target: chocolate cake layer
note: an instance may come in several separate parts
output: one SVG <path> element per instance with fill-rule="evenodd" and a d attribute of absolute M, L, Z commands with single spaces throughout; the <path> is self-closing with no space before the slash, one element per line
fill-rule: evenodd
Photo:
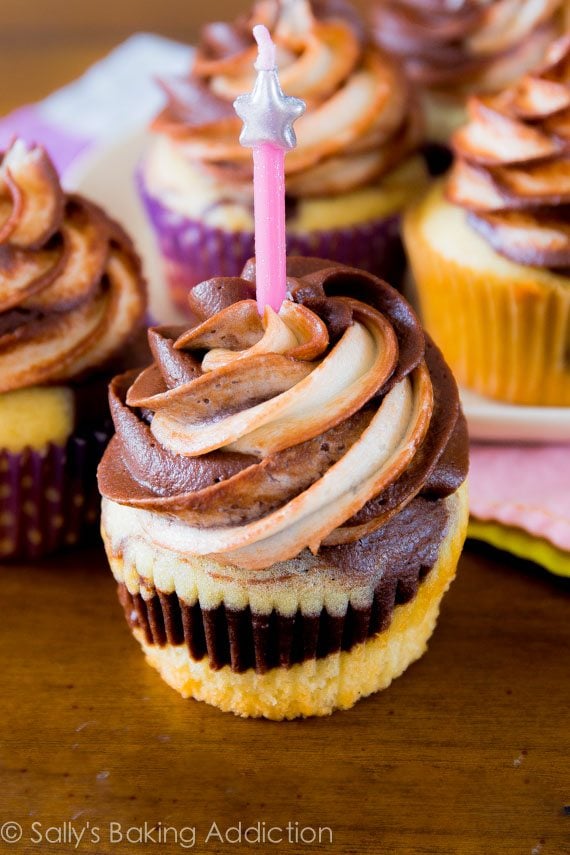
<path fill-rule="evenodd" d="M 275 667 L 290 667 L 294 664 L 347 650 L 389 628 L 396 606 L 409 602 L 415 597 L 421 584 L 435 564 L 440 545 L 446 534 L 448 518 L 444 500 L 429 500 L 417 498 L 386 526 L 359 542 L 339 547 L 324 548 L 319 554 L 324 566 L 345 564 L 346 577 L 354 584 L 356 576 L 367 578 L 381 562 L 387 567 L 376 583 L 372 600 L 369 606 L 356 609 L 350 602 L 345 615 L 332 615 L 325 608 L 318 614 L 303 614 L 299 608 L 294 615 L 282 615 L 275 609 L 269 614 L 253 614 L 249 606 L 238 610 L 229 608 L 223 603 L 213 609 L 202 608 L 199 602 L 185 603 L 175 592 L 167 593 L 155 590 L 150 597 L 130 593 L 123 582 L 118 585 L 119 599 L 131 628 L 141 630 L 147 644 L 185 646 L 196 662 L 207 658 L 211 668 L 219 669 L 228 664 L 234 672 L 243 672 L 252 668 L 262 674 Z M 318 569 L 309 571 L 318 575 Z"/>

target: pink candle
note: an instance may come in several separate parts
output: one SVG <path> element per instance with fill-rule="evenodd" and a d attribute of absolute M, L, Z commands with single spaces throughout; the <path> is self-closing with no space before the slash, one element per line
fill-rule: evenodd
<path fill-rule="evenodd" d="M 286 250 L 284 162 L 286 152 L 297 145 L 292 123 L 305 111 L 305 103 L 299 99 L 285 96 L 280 88 L 275 58 L 275 46 L 266 27 L 259 25 L 252 29 L 260 50 L 255 67 L 258 73 L 253 91 L 236 99 L 234 106 L 244 125 L 240 139 L 242 145 L 253 148 L 256 273 L 257 301 L 260 315 L 267 304 L 278 312 L 286 295 Z"/>
<path fill-rule="evenodd" d="M 268 143 L 253 147 L 256 274 L 257 289 L 256 294 L 259 312 L 262 316 L 265 305 L 271 306 L 275 311 L 279 311 L 286 294 L 286 254 L 284 150 Z"/>

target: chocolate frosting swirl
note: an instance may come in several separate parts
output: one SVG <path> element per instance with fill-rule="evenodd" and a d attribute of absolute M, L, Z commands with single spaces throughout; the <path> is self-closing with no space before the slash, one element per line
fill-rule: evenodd
<path fill-rule="evenodd" d="M 331 546 L 358 541 L 381 528 L 419 495 L 434 499 L 450 495 L 465 479 L 467 467 L 467 437 L 456 385 L 438 349 L 427 338 L 409 305 L 393 288 L 367 273 L 316 259 L 288 259 L 288 298 L 278 315 L 268 310 L 260 320 L 255 303 L 255 264 L 248 262 L 241 279 L 211 280 L 196 287 L 191 295 L 191 307 L 198 320 L 191 328 L 156 327 L 148 333 L 155 362 L 142 372 L 120 375 L 111 384 L 110 401 L 116 432 L 98 471 L 101 494 L 115 503 L 139 509 L 141 524 L 157 541 L 177 549 L 213 556 L 220 561 L 256 570 L 295 557 L 307 546 L 316 552 L 321 544 Z"/>
<path fill-rule="evenodd" d="M 462 0 L 458 4 L 442 0 L 379 0 L 374 13 L 375 33 L 378 44 L 404 61 L 409 77 L 426 89 L 457 94 L 476 91 L 493 92 L 509 84 L 542 59 L 546 47 L 559 32 L 564 0 L 496 0 Z"/>
<path fill-rule="evenodd" d="M 563 271 L 570 268 L 570 35 L 551 45 L 544 65 L 498 95 L 473 97 L 469 104 L 470 122 L 453 136 L 453 145 L 457 158 L 450 177 L 447 193 L 451 201 L 469 210 L 469 222 L 499 253 L 518 263 Z"/>
<path fill-rule="evenodd" d="M 187 78 L 161 82 L 167 96 L 167 105 L 152 125 L 154 131 L 170 140 L 187 162 L 198 166 L 209 175 L 223 181 L 229 195 L 251 192 L 251 153 L 238 144 L 241 125 L 232 108 L 235 97 L 253 89 L 256 48 L 250 31 L 254 24 L 267 24 L 276 43 L 281 85 L 286 93 L 307 100 L 307 113 L 296 124 L 298 145 L 286 160 L 287 190 L 292 197 L 320 196 L 348 191 L 377 179 L 405 159 L 421 143 L 421 117 L 409 86 L 397 65 L 368 41 L 363 23 L 356 11 L 344 0 L 301 0 L 287 4 L 274 0 L 257 1 L 250 15 L 231 24 L 212 24 L 204 29 L 191 73 Z"/>
<path fill-rule="evenodd" d="M 102 210 L 82 197 L 64 193 L 53 165 L 44 149 L 16 140 L 0 159 L 0 393 L 32 385 L 68 381 L 92 372 L 110 360 L 141 326 L 146 306 L 145 288 L 139 261 L 130 240 L 119 225 L 106 216 Z"/>

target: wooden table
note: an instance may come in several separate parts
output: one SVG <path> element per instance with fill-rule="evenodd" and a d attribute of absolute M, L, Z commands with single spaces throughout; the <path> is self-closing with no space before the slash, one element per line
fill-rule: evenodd
<path fill-rule="evenodd" d="M 102 552 L 77 552 L 51 560 L 41 567 L 3 567 L 0 636 L 3 683 L 0 695 L 0 719 L 3 723 L 0 823 L 11 820 L 22 824 L 23 842 L 1 852 L 35 853 L 33 822 L 48 826 L 100 827 L 101 844 L 85 844 L 77 851 L 101 854 L 183 852 L 179 846 L 112 844 L 109 839 L 110 822 L 124 829 L 160 822 L 178 829 L 195 826 L 197 852 L 305 853 L 309 851 L 411 855 L 507 855 L 559 855 L 570 850 L 570 759 L 568 653 L 570 648 L 569 587 L 522 563 L 471 547 L 463 558 L 427 655 L 386 691 L 329 718 L 285 723 L 246 721 L 196 702 L 182 700 L 147 666 L 124 621 Z M 223 830 L 241 821 L 245 826 L 264 821 L 268 826 L 331 827 L 332 846 L 235 846 L 203 841 L 214 821 Z M 73 852 L 72 847 L 44 847 L 40 851 Z"/>
<path fill-rule="evenodd" d="M 462 559 L 458 579 L 449 593 L 429 653 L 387 691 L 328 719 L 280 724 L 240 720 L 198 703 L 182 700 L 147 667 L 123 620 L 102 552 L 75 552 L 35 567 L 2 567 L 0 646 L 2 652 L 0 822 L 20 822 L 23 836 L 19 844 L 0 843 L 0 852 L 109 853 L 231 852 L 288 853 L 322 852 L 415 855 L 562 855 L 570 850 L 569 587 L 531 566 L 472 546 Z M 0 31 L 0 113 L 43 95 L 70 79 L 133 31 L 147 28 L 191 40 L 204 14 L 201 4 L 184 0 L 117 0 L 105 5 L 52 0 L 47 11 L 45 0 L 2 0 L 2 27 Z M 245 845 L 204 841 L 214 821 L 222 832 L 238 822 L 283 827 L 292 822 L 292 837 L 302 829 L 332 828 L 333 844 L 310 844 Z M 113 842 L 130 827 L 135 842 L 144 822 L 177 828 L 165 844 Z M 208 17 L 227 16 L 244 5 L 241 0 L 209 0 Z M 67 822 L 85 835 L 77 850 Z M 68 837 L 68 842 L 33 842 L 46 835 Z M 88 837 L 97 827 L 101 842 Z"/>

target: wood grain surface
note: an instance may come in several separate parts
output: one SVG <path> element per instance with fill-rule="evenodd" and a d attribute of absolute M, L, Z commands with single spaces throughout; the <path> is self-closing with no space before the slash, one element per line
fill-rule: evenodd
<path fill-rule="evenodd" d="M 489 551 L 470 548 L 463 558 L 427 655 L 387 690 L 329 718 L 283 723 L 241 720 L 200 703 L 180 699 L 146 663 L 123 618 L 103 552 L 78 552 L 48 561 L 42 567 L 14 566 L 2 568 L 1 668 L 0 719 L 3 723 L 0 822 L 16 821 L 24 828 L 22 841 L 0 852 L 37 853 L 32 822 L 61 828 L 66 823 L 100 829 L 101 843 L 83 842 L 77 851 L 103 854 L 145 852 L 163 855 L 184 850 L 174 843 L 139 846 L 109 841 L 110 822 L 124 829 L 158 823 L 175 828 L 196 827 L 196 852 L 308 852 L 436 855 L 562 855 L 570 850 L 570 758 L 568 652 L 570 648 L 569 587 L 520 562 L 508 561 Z M 205 839 L 214 821 L 223 830 L 238 823 L 332 829 L 333 841 L 324 845 L 242 846 Z M 45 847 L 39 851 L 73 852 L 73 846 Z"/>
<path fill-rule="evenodd" d="M 449 593 L 429 653 L 386 691 L 330 718 L 281 724 L 243 721 L 193 701 L 183 701 L 147 666 L 122 617 L 104 555 L 99 550 L 72 553 L 37 566 L 1 567 L 0 835 L 9 821 L 21 823 L 23 839 L 12 844 L 0 841 L 0 853 L 143 853 L 206 852 L 306 853 L 310 851 L 382 855 L 560 855 L 570 852 L 569 587 L 529 565 L 472 546 L 462 559 L 458 579 Z M 147 29 L 191 41 L 205 18 L 228 17 L 245 6 L 242 0 L 183 0 L 115 0 L 111 3 L 72 3 L 67 0 L 2 0 L 0 38 L 0 114 L 43 95 L 74 77 L 133 31 Z M 322 844 L 225 844 L 205 839 L 214 821 L 223 832 L 237 823 L 292 827 L 292 837 L 302 829 L 332 828 L 333 842 Z M 170 831 L 167 843 L 135 842 L 145 823 L 177 828 L 178 844 Z M 119 823 L 122 834 L 131 827 L 134 842 L 111 842 L 111 823 Z M 85 836 L 77 846 L 66 823 Z"/>

